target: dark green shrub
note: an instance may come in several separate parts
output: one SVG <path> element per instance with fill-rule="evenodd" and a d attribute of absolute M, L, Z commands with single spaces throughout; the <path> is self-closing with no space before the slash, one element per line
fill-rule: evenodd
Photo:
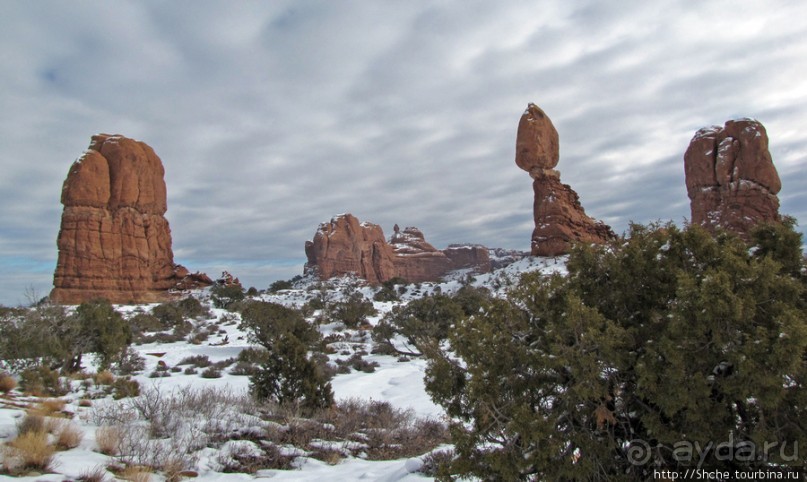
<path fill-rule="evenodd" d="M 354 292 L 346 299 L 342 301 L 334 303 L 331 308 L 331 312 L 334 320 L 341 322 L 348 328 L 357 328 L 367 322 L 367 317 L 375 315 L 377 312 L 372 303 L 368 301 L 358 292 Z"/>
<path fill-rule="evenodd" d="M 212 287 L 210 291 L 214 306 L 218 308 L 229 309 L 232 304 L 245 299 L 245 294 L 243 288 L 239 285 L 234 284 L 228 285 L 223 285 L 219 284 Z"/>
<path fill-rule="evenodd" d="M 712 236 L 698 226 L 680 230 L 672 225 L 646 227 L 633 225 L 628 236 L 603 246 L 576 246 L 568 257 L 568 277 L 525 274 L 506 300 L 489 300 L 475 315 L 460 320 L 449 334 L 449 352 L 429 346 L 426 388 L 452 419 L 452 432 L 457 458 L 451 466 L 456 475 L 491 480 L 650 480 L 656 470 L 717 469 L 726 471 L 802 467 L 805 460 L 791 457 L 791 452 L 769 451 L 762 457 L 726 457 L 714 451 L 699 452 L 686 459 L 677 449 L 682 443 L 704 447 L 726 443 L 736 452 L 749 444 L 761 450 L 768 444 L 807 445 L 807 427 L 791 421 L 807 419 L 807 393 L 802 386 L 807 377 L 807 315 L 801 306 L 805 288 L 791 268 L 775 259 L 794 259 L 783 252 L 775 256 L 761 255 L 732 234 Z"/>
<path fill-rule="evenodd" d="M 269 293 L 276 293 L 282 290 L 292 289 L 293 285 L 292 281 L 288 280 L 277 280 L 270 285 L 268 289 Z"/>
<path fill-rule="evenodd" d="M 96 353 L 99 358 L 99 368 L 104 369 L 109 368 L 116 358 L 120 357 L 132 340 L 132 334 L 128 324 L 107 300 L 96 300 L 87 302 L 78 306 L 74 315 L 80 325 L 80 334 L 82 342 L 72 347 L 78 352 L 75 356 L 77 363 L 68 368 L 75 370 L 80 368 L 81 355 L 84 350 Z"/>
<path fill-rule="evenodd" d="M 166 327 L 159 318 L 152 314 L 140 313 L 132 317 L 128 321 L 134 335 L 139 335 L 143 333 L 163 331 Z"/>
<path fill-rule="evenodd" d="M 266 349 L 266 357 L 256 371 L 250 378 L 252 394 L 257 398 L 273 400 L 281 404 L 298 404 L 302 407 L 311 410 L 330 406 L 333 402 L 332 390 L 324 375 L 317 365 L 307 357 L 308 347 L 317 343 L 320 337 L 319 332 L 305 321 L 300 312 L 277 304 L 264 302 L 255 302 L 249 304 L 242 313 L 242 326 L 250 331 L 251 339 Z"/>
<path fill-rule="evenodd" d="M 424 345 L 430 345 L 445 339 L 450 329 L 465 316 L 462 305 L 449 296 L 443 295 L 434 295 L 410 301 L 407 305 L 394 307 L 373 330 L 373 339 L 378 343 L 386 345 L 400 354 L 415 356 L 420 356 Z M 394 339 L 396 335 L 402 335 L 409 344 L 405 346 L 396 346 Z"/>

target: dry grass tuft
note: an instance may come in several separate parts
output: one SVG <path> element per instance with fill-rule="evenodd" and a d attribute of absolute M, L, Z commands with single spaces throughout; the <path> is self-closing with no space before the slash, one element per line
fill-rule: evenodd
<path fill-rule="evenodd" d="M 35 406 L 28 410 L 28 413 L 32 415 L 37 415 L 45 417 L 64 417 L 65 415 L 63 412 L 66 402 L 60 399 L 47 399 L 41 401 Z"/>
<path fill-rule="evenodd" d="M 83 432 L 73 423 L 66 421 L 60 421 L 55 428 L 56 440 L 55 446 L 60 450 L 68 450 L 78 447 L 83 438 Z"/>
<path fill-rule="evenodd" d="M 53 460 L 53 455 L 55 451 L 54 447 L 48 444 L 48 434 L 42 430 L 38 432 L 28 432 L 19 436 L 14 440 L 8 443 L 3 449 L 4 454 L 3 461 L 4 469 L 11 474 L 21 474 L 27 471 L 35 471 L 44 472 L 48 471 Z"/>
<path fill-rule="evenodd" d="M 102 370 L 104 371 L 99 372 L 93 377 L 96 384 L 99 385 L 111 385 L 115 380 L 115 376 L 111 372 L 107 370 Z"/>
<path fill-rule="evenodd" d="M 0 373 L 0 392 L 7 394 L 17 387 L 17 383 L 15 379 L 11 375 L 1 372 Z"/>
<path fill-rule="evenodd" d="M 47 433 L 47 427 L 45 417 L 35 414 L 27 413 L 17 424 L 17 431 L 19 436 L 29 433 L 35 433 L 40 432 Z"/>
<path fill-rule="evenodd" d="M 142 466 L 136 466 L 128 466 L 118 475 L 121 479 L 132 482 L 150 482 L 152 475 L 152 470 L 150 467 Z"/>
<path fill-rule="evenodd" d="M 98 446 L 99 452 L 105 455 L 114 456 L 119 454 L 120 450 L 122 433 L 120 428 L 116 426 L 102 426 L 96 430 L 96 442 Z"/>
<path fill-rule="evenodd" d="M 107 473 L 104 467 L 100 466 L 97 466 L 92 469 L 86 469 L 81 473 L 79 475 L 76 480 L 80 482 L 106 482 L 107 478 Z"/>

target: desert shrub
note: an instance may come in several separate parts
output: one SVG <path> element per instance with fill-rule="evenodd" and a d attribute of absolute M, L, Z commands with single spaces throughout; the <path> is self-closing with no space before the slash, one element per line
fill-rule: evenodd
<path fill-rule="evenodd" d="M 372 303 L 366 300 L 361 293 L 355 292 L 342 301 L 334 303 L 331 307 L 331 313 L 334 320 L 342 322 L 347 328 L 356 328 L 367 322 L 367 317 L 375 315 L 377 312 Z"/>
<path fill-rule="evenodd" d="M 233 284 L 227 285 L 219 284 L 212 287 L 210 291 L 212 300 L 215 307 L 219 308 L 228 309 L 235 303 L 245 299 L 244 289 L 239 285 Z"/>
<path fill-rule="evenodd" d="M 98 372 L 92 377 L 96 385 L 111 385 L 115 380 L 115 375 L 111 371 L 107 370 L 102 370 Z"/>
<path fill-rule="evenodd" d="M 80 327 L 75 317 L 68 315 L 64 307 L 58 305 L 42 304 L 32 309 L 4 309 L 0 311 L 0 357 L 5 365 L 14 372 L 18 372 L 41 365 L 70 368 L 73 361 L 73 352 L 85 341 L 80 333 Z"/>
<path fill-rule="evenodd" d="M 96 431 L 96 442 L 99 452 L 105 455 L 114 456 L 118 455 L 120 451 L 121 441 L 121 426 L 113 425 L 111 426 L 101 426 Z"/>
<path fill-rule="evenodd" d="M 4 372 L 0 372 L 0 392 L 7 394 L 13 390 L 17 387 L 17 382 L 15 378 L 9 374 Z"/>
<path fill-rule="evenodd" d="M 250 386 L 252 394 L 258 399 L 268 399 L 276 401 L 281 404 L 299 404 L 308 409 L 327 407 L 333 403 L 333 396 L 330 384 L 317 365 L 308 358 L 305 345 L 290 335 L 282 335 L 270 352 L 266 362 L 258 367 L 256 371 L 250 378 Z"/>
<path fill-rule="evenodd" d="M 807 417 L 807 394 L 801 386 L 807 375 L 807 316 L 802 306 L 805 286 L 779 258 L 796 259 L 783 253 L 773 256 L 723 232 L 714 237 L 696 225 L 681 230 L 670 224 L 649 227 L 632 225 L 628 236 L 602 246 L 574 246 L 567 264 L 568 276 L 544 276 L 539 273 L 526 273 L 505 300 L 489 300 L 481 311 L 458 322 L 448 335 L 449 346 L 429 350 L 426 389 L 449 414 L 457 458 L 452 466 L 459 476 L 505 480 L 647 480 L 659 469 L 682 470 L 695 466 L 706 469 L 737 470 L 800 467 L 805 463 L 780 452 L 765 454 L 769 458 L 723 457 L 713 452 L 681 458 L 674 448 L 682 442 L 700 446 L 733 440 L 733 448 L 770 444 L 807 445 L 807 428 L 791 422 Z M 801 243 L 789 243 L 790 250 L 800 250 Z"/>
<path fill-rule="evenodd" d="M 258 411 L 249 397 L 232 394 L 225 390 L 213 388 L 195 389 L 189 387 L 167 391 L 156 387 L 145 391 L 140 396 L 115 403 L 98 403 L 89 414 L 90 421 L 98 425 L 113 427 L 118 433 L 117 456 L 121 462 L 131 465 L 148 466 L 164 472 L 167 478 L 193 466 L 201 449 L 209 446 L 214 447 L 236 434 L 259 429 L 261 422 L 252 414 Z"/>
<path fill-rule="evenodd" d="M 255 302 L 249 304 L 242 314 L 242 327 L 250 331 L 250 339 L 266 349 L 266 358 L 250 378 L 250 384 L 253 395 L 259 399 L 270 399 L 282 404 L 299 404 L 308 409 L 327 407 L 333 403 L 333 397 L 331 387 L 318 367 L 307 355 L 308 347 L 317 343 L 320 338 L 319 332 L 304 320 L 300 312 L 278 304 L 263 302 Z"/>
<path fill-rule="evenodd" d="M 61 396 L 66 394 L 69 390 L 68 384 L 61 379 L 58 372 L 45 366 L 39 366 L 24 370 L 20 375 L 20 387 L 25 392 L 37 396 Z"/>
<path fill-rule="evenodd" d="M 184 317 L 196 319 L 205 316 L 209 315 L 209 311 L 201 303 L 197 298 L 190 296 L 174 302 Z"/>
<path fill-rule="evenodd" d="M 212 362 L 208 359 L 210 358 L 206 355 L 194 355 L 187 357 L 183 358 L 177 365 L 191 365 L 200 368 L 204 368 L 210 366 Z"/>
<path fill-rule="evenodd" d="M 30 432 L 47 432 L 45 416 L 38 414 L 26 413 L 21 420 L 17 421 L 17 431 L 18 435 L 23 435 Z"/>
<path fill-rule="evenodd" d="M 84 469 L 78 476 L 76 480 L 80 482 L 106 482 L 107 478 L 107 473 L 106 469 L 102 466 L 95 466 L 97 467 Z"/>
<path fill-rule="evenodd" d="M 361 450 L 371 460 L 390 460 L 423 454 L 450 440 L 447 428 L 444 424 L 430 419 L 417 418 L 411 410 L 398 409 L 385 401 L 366 401 L 353 399 L 340 402 L 333 410 L 329 411 L 323 419 L 332 427 L 330 436 L 341 438 L 361 444 Z"/>
<path fill-rule="evenodd" d="M 216 378 L 220 378 L 222 377 L 222 373 L 220 369 L 212 366 L 206 369 L 202 372 L 200 376 L 203 378 L 212 379 Z"/>
<path fill-rule="evenodd" d="M 453 450 L 436 450 L 423 457 L 423 463 L 418 472 L 426 476 L 435 478 L 438 480 L 451 480 L 452 471 L 451 466 L 455 456 Z"/>
<path fill-rule="evenodd" d="M 290 280 L 278 280 L 272 283 L 271 283 L 268 289 L 269 293 L 276 293 L 283 290 L 293 289 L 293 282 Z"/>
<path fill-rule="evenodd" d="M 232 375 L 239 376 L 250 376 L 254 374 L 256 370 L 255 364 L 254 365 L 240 361 L 235 363 L 235 366 L 228 372 Z"/>
<path fill-rule="evenodd" d="M 175 329 L 178 327 L 185 327 L 188 319 L 195 319 L 209 314 L 207 310 L 198 299 L 192 297 L 188 297 L 181 300 L 163 303 L 152 308 L 151 315 L 158 319 L 163 329 Z"/>
<path fill-rule="evenodd" d="M 389 312 L 373 330 L 373 337 L 375 341 L 393 348 L 400 354 L 412 356 L 421 356 L 424 344 L 430 345 L 445 339 L 453 326 L 465 316 L 462 305 L 449 296 L 440 294 L 413 300 L 403 306 L 396 306 Z M 401 335 L 407 343 L 401 346 L 395 344 L 396 335 Z"/>
<path fill-rule="evenodd" d="M 121 352 L 120 356 L 116 359 L 115 363 L 118 373 L 122 375 L 131 375 L 143 371 L 145 368 L 145 359 L 134 349 L 127 347 Z"/>
<path fill-rule="evenodd" d="M 348 373 L 350 372 L 349 368 L 366 373 L 373 373 L 379 365 L 378 362 L 373 361 L 371 362 L 364 359 L 361 353 L 355 353 L 345 360 L 337 360 L 336 365 L 341 369 L 338 373 Z"/>
<path fill-rule="evenodd" d="M 261 363 L 266 360 L 267 351 L 262 348 L 256 348 L 250 347 L 240 351 L 236 359 L 239 362 L 243 362 L 249 364 L 257 364 Z"/>
<path fill-rule="evenodd" d="M 382 283 L 378 291 L 374 295 L 373 300 L 381 302 L 391 302 L 400 300 L 400 296 L 398 290 L 396 290 L 396 285 L 404 286 L 404 293 L 405 291 L 405 286 L 409 283 L 401 277 L 395 277 Z"/>
<path fill-rule="evenodd" d="M 286 455 L 274 444 L 258 444 L 254 442 L 245 440 L 234 440 L 225 443 L 215 459 L 219 465 L 219 470 L 224 473 L 244 473 L 251 474 L 263 469 L 288 470 L 293 468 L 294 456 Z"/>
<path fill-rule="evenodd" d="M 199 327 L 193 330 L 188 337 L 188 342 L 197 345 L 201 344 L 209 339 L 210 334 L 207 329 Z"/>
<path fill-rule="evenodd" d="M 132 340 L 132 334 L 128 324 L 107 300 L 95 300 L 83 303 L 76 308 L 75 315 L 80 327 L 80 335 L 83 343 L 74 345 L 74 363 L 68 368 L 72 371 L 80 369 L 82 352 L 95 352 L 99 359 L 100 368 L 108 368 L 123 352 Z"/>
<path fill-rule="evenodd" d="M 62 413 L 67 403 L 61 399 L 55 398 L 53 399 L 46 399 L 42 400 L 31 408 L 29 409 L 29 413 L 38 414 L 46 417 L 57 416 Z"/>
<path fill-rule="evenodd" d="M 490 292 L 487 288 L 481 287 L 474 287 L 470 285 L 464 285 L 451 297 L 453 301 L 459 305 L 465 316 L 469 316 L 477 314 L 486 304 L 491 298 Z"/>
<path fill-rule="evenodd" d="M 118 378 L 112 383 L 113 399 L 118 400 L 124 398 L 135 397 L 140 394 L 140 386 L 139 381 L 127 378 Z"/>
<path fill-rule="evenodd" d="M 48 443 L 48 434 L 44 431 L 38 432 L 26 432 L 7 444 L 3 449 L 4 454 L 3 461 L 4 467 L 6 471 L 12 474 L 21 474 L 27 471 L 33 471 L 44 472 L 50 470 L 53 459 L 55 448 Z"/>
<path fill-rule="evenodd" d="M 74 424 L 66 420 L 62 420 L 55 428 L 56 432 L 56 440 L 55 445 L 58 450 L 68 450 L 78 447 L 83 438 L 83 432 Z"/>
<path fill-rule="evenodd" d="M 119 474 L 120 478 L 126 481 L 133 482 L 150 482 L 152 478 L 153 469 L 145 466 L 129 465 Z"/>
<path fill-rule="evenodd" d="M 150 332 L 155 332 L 164 330 L 168 328 L 158 317 L 153 314 L 144 313 L 140 313 L 130 317 L 128 321 L 134 336 L 137 337 L 143 333 Z"/>
<path fill-rule="evenodd" d="M 314 326 L 306 322 L 299 311 L 275 303 L 265 302 L 251 302 L 242 314 L 242 321 L 240 328 L 249 332 L 251 341 L 258 344 L 267 351 L 271 351 L 277 341 L 279 335 L 288 335 L 293 337 L 308 346 L 312 346 L 320 340 L 320 335 Z"/>

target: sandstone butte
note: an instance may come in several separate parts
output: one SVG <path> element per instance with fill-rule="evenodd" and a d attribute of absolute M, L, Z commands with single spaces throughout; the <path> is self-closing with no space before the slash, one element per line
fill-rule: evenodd
<path fill-rule="evenodd" d="M 57 243 L 59 253 L 54 278 L 54 288 L 49 296 L 54 303 L 75 304 L 97 298 L 104 298 L 114 303 L 135 303 L 164 301 L 171 298 L 173 291 L 211 284 L 211 280 L 204 274 L 193 274 L 173 261 L 171 231 L 164 215 L 167 209 L 164 169 L 161 160 L 147 144 L 118 135 L 100 134 L 93 136 L 88 150 L 72 165 L 62 188 L 61 201 L 64 206 Z"/>
<path fill-rule="evenodd" d="M 560 183 L 560 174 L 555 168 L 559 161 L 559 137 L 557 131 L 548 116 L 536 104 L 530 103 L 520 119 L 516 139 L 516 165 L 529 173 L 533 180 L 534 202 L 533 206 L 535 227 L 531 239 L 531 255 L 536 256 L 554 256 L 568 253 L 573 242 L 594 243 L 603 243 L 615 236 L 609 226 L 588 216 L 580 203 L 578 195 L 569 185 Z"/>
<path fill-rule="evenodd" d="M 753 119 L 738 119 L 726 122 L 724 126 L 713 126 L 700 129 L 692 139 L 684 155 L 685 178 L 691 210 L 692 223 L 702 225 L 712 232 L 719 228 L 734 232 L 746 239 L 751 228 L 758 223 L 779 220 L 779 201 L 777 195 L 781 188 L 781 182 L 773 163 L 768 147 L 768 138 L 766 130 L 762 124 Z"/>
<path fill-rule="evenodd" d="M 444 250 L 438 250 L 426 241 L 422 231 L 410 226 L 401 231 L 396 224 L 392 237 L 387 241 L 380 226 L 366 222 L 362 223 L 351 214 L 342 214 L 320 225 L 312 241 L 306 241 L 305 250 L 308 261 L 305 268 L 306 272 L 315 272 L 322 280 L 347 274 L 353 274 L 374 284 L 381 283 L 397 277 L 410 282 L 436 281 L 452 270 L 470 268 L 479 273 L 491 271 L 491 264 L 487 248 L 477 245 L 453 245 Z"/>

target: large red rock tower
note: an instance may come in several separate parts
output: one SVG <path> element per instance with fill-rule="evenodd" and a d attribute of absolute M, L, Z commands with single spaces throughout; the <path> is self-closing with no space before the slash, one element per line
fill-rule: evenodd
<path fill-rule="evenodd" d="M 768 147 L 768 137 L 764 126 L 756 120 L 748 119 L 727 121 L 723 127 L 715 126 L 699 129 L 691 141 L 684 156 L 684 161 L 687 191 L 691 202 L 691 214 L 693 223 L 702 225 L 711 231 L 721 227 L 746 238 L 752 227 L 758 223 L 779 220 L 779 201 L 777 195 L 781 188 L 781 182 L 773 163 Z"/>
<path fill-rule="evenodd" d="M 168 299 L 168 290 L 176 287 L 177 283 L 188 276 L 188 270 L 173 263 L 171 231 L 164 215 L 167 208 L 163 164 L 149 145 L 118 135 L 99 134 L 94 136 L 87 151 L 72 165 L 63 186 L 61 200 L 64 208 L 57 242 L 59 253 L 50 300 L 58 303 L 76 304 L 95 298 L 105 298 L 114 303 L 153 302 Z"/>

